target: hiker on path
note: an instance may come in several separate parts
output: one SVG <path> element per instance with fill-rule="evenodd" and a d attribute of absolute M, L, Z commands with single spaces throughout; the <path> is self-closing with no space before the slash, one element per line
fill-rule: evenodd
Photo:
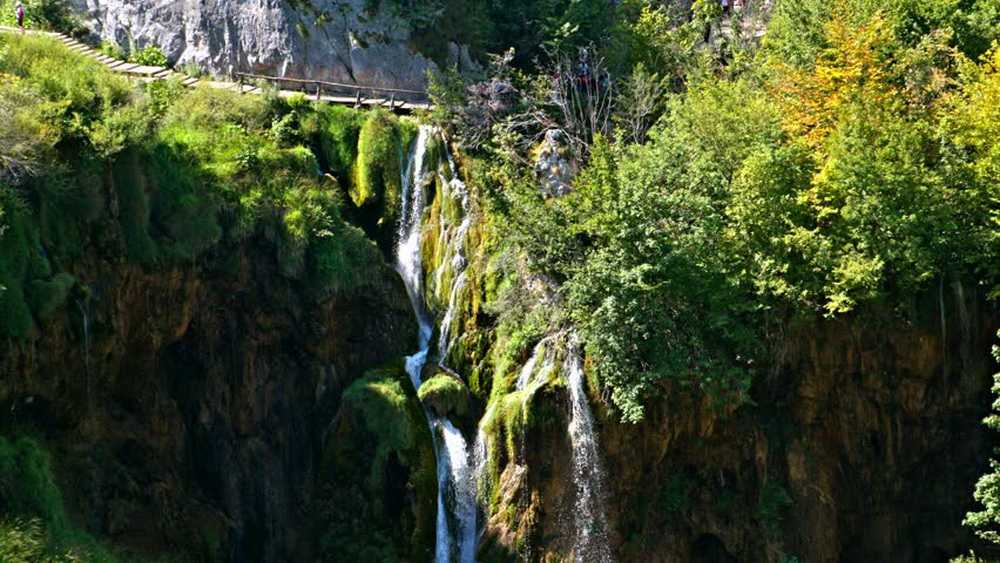
<path fill-rule="evenodd" d="M 22 35 L 25 31 L 23 20 L 24 20 L 25 11 L 23 3 L 19 0 L 16 4 L 15 9 L 18 26 L 20 28 Z"/>

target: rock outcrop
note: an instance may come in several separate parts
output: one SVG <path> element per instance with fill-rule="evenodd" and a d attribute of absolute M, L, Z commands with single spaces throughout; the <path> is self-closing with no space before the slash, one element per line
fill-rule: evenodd
<path fill-rule="evenodd" d="M 97 39 L 112 41 L 125 48 L 142 48 L 150 44 L 160 46 L 173 64 L 193 63 L 213 74 L 227 75 L 234 71 L 422 91 L 427 85 L 426 72 L 442 64 L 467 69 L 473 66 L 467 47 L 448 43 L 444 60 L 432 60 L 412 48 L 410 25 L 403 10 L 392 3 L 379 3 L 375 9 L 368 0 L 317 0 L 294 5 L 286 0 L 251 0 L 244 2 L 221 0 L 184 0 L 180 2 L 104 0 L 72 0 L 75 9 L 85 15 L 85 23 Z"/>

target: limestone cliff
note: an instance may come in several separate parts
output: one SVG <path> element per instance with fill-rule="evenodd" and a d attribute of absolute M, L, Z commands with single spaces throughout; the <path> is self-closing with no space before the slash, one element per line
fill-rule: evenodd
<path fill-rule="evenodd" d="M 410 24 L 401 8 L 358 0 L 320 0 L 293 5 L 285 0 L 252 0 L 245 2 L 222 0 L 168 2 L 145 0 L 128 2 L 120 0 L 73 0 L 76 10 L 85 15 L 85 23 L 97 38 L 112 41 L 125 48 L 159 45 L 173 64 L 194 63 L 211 73 L 226 75 L 234 71 L 324 80 L 370 86 L 423 90 L 426 86 L 426 72 L 442 63 L 467 68 L 472 65 L 467 49 L 453 43 L 446 45 L 446 58 L 434 61 L 412 48 Z"/>

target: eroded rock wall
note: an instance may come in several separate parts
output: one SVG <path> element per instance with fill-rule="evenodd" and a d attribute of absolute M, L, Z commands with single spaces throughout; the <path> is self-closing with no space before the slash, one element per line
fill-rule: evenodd
<path fill-rule="evenodd" d="M 676 389 L 638 425 L 620 425 L 609 412 L 599 412 L 600 438 L 606 464 L 608 518 L 618 561 L 781 561 L 788 556 L 803 561 L 942 561 L 980 545 L 960 521 L 973 504 L 971 495 L 976 478 L 987 469 L 992 437 L 980 422 L 989 408 L 991 376 L 997 369 L 989 353 L 1000 321 L 995 307 L 980 290 L 946 279 L 936 288 L 893 310 L 874 306 L 844 319 L 789 322 L 775 338 L 771 364 L 753 386 L 753 404 L 732 412 L 716 409 L 710 397 L 696 397 Z M 527 464 L 507 463 L 500 478 L 499 503 L 490 520 L 481 552 L 486 558 L 525 557 L 534 560 L 563 560 L 572 550 L 572 494 L 570 448 L 565 431 L 568 402 L 559 388 L 535 399 L 536 419 L 529 428 L 523 450 Z"/>
<path fill-rule="evenodd" d="M 59 485 L 77 522 L 102 537 L 137 550 L 236 561 L 309 560 L 308 507 L 327 434 L 336 416 L 342 391 L 369 367 L 397 358 L 412 346 L 415 325 L 402 283 L 387 266 L 369 273 L 368 282 L 357 293 L 316 301 L 298 282 L 282 277 L 267 241 L 256 240 L 226 250 L 235 269 L 224 273 L 199 265 L 144 271 L 141 267 L 113 259 L 89 258 L 69 268 L 90 290 L 26 340 L 0 342 L 0 423 L 5 433 L 30 433 L 40 436 L 53 455 Z"/>

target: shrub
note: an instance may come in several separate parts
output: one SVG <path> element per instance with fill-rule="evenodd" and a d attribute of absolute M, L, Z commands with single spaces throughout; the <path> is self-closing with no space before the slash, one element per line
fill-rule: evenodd
<path fill-rule="evenodd" d="M 58 274 L 51 281 L 33 280 L 28 286 L 28 292 L 30 308 L 37 320 L 49 320 L 56 310 L 64 306 L 69 295 L 76 282 L 76 278 L 71 274 L 63 272 Z"/>
<path fill-rule="evenodd" d="M 156 45 L 151 44 L 141 49 L 136 51 L 131 58 L 132 62 L 142 65 L 149 66 L 157 66 L 164 67 L 168 65 L 168 60 L 160 47 Z"/>
<path fill-rule="evenodd" d="M 0 514 L 34 517 L 57 526 L 65 526 L 68 521 L 59 491 L 54 482 L 49 456 L 33 439 L 22 437 L 12 442 L 0 436 Z"/>

